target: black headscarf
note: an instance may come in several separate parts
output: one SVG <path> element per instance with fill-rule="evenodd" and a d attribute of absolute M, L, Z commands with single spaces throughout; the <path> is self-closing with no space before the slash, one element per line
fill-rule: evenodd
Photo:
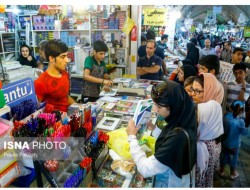
<path fill-rule="evenodd" d="M 199 49 L 196 47 L 195 46 L 193 43 L 187 43 L 187 55 L 185 59 L 187 59 L 191 60 L 193 64 L 197 65 L 198 64 L 199 56 Z"/>
<path fill-rule="evenodd" d="M 182 60 L 183 65 L 189 65 L 193 66 L 197 74 L 198 72 L 198 68 L 192 61 L 188 59 L 183 59 L 185 60 Z"/>
<path fill-rule="evenodd" d="M 184 82 L 185 80 L 185 79 L 191 76 L 196 76 L 197 74 L 197 72 L 196 72 L 194 67 L 191 65 L 183 65 L 184 73 Z"/>
<path fill-rule="evenodd" d="M 156 142 L 154 155 L 157 160 L 163 164 L 171 168 L 174 172 L 176 176 L 180 178 L 184 175 L 190 173 L 189 164 L 188 144 L 186 135 L 182 132 L 178 132 L 173 131 L 174 128 L 179 127 L 183 128 L 188 132 L 190 140 L 190 150 L 191 170 L 196 162 L 196 153 L 197 155 L 196 146 L 196 121 L 195 108 L 193 103 L 188 95 L 182 86 L 175 82 L 168 80 L 152 89 L 152 99 L 155 103 L 159 105 L 165 105 L 170 108 L 170 115 L 165 119 L 168 124 L 162 131 L 158 138 Z M 162 91 L 156 96 L 153 95 L 155 93 L 153 91 L 158 92 Z"/>
<path fill-rule="evenodd" d="M 32 67 L 33 68 L 37 67 L 37 62 L 35 58 L 32 54 L 31 50 L 30 50 L 29 46 L 25 45 L 22 45 L 20 48 L 20 55 L 18 59 L 18 61 L 19 61 L 21 65 L 27 65 Z M 32 56 L 32 60 L 30 61 L 26 58 L 22 56 L 22 55 L 21 51 L 23 47 L 25 47 L 29 49 L 29 56 Z"/>

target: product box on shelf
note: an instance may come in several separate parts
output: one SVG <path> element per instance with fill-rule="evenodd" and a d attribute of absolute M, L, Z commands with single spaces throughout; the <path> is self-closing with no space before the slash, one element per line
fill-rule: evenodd
<path fill-rule="evenodd" d="M 17 156 L 14 149 L 11 149 L 7 150 L 3 151 L 5 152 L 0 153 L 0 173 L 7 169 L 8 167 L 17 161 Z"/>
<path fill-rule="evenodd" d="M 0 187 L 6 187 L 13 181 L 17 178 L 20 173 L 20 171 L 18 167 L 18 165 L 16 162 L 14 163 L 5 170 L 4 172 L 0 173 Z"/>
<path fill-rule="evenodd" d="M 108 155 L 103 162 L 97 174 L 97 182 L 100 187 L 122 187 L 124 182 L 126 179 L 125 177 L 119 174 L 118 174 L 112 170 L 111 166 L 112 162 L 113 161 L 109 155 Z"/>

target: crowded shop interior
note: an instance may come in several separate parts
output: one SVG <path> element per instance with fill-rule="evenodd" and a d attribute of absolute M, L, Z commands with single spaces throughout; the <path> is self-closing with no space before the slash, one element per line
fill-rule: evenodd
<path fill-rule="evenodd" d="M 250 5 L 80 5 L 72 5 L 67 5 L 0 5 L 0 187 L 12 188 L 16 187 L 23 188 L 72 188 L 76 187 L 101 188 L 152 188 L 183 187 L 187 188 L 218 187 L 250 187 L 250 133 L 249 129 L 250 121 Z"/>

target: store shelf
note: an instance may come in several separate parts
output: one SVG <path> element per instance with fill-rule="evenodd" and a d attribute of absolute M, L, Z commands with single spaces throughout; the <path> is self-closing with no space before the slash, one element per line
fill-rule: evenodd
<path fill-rule="evenodd" d="M 15 34 L 15 32 L 0 32 L 2 34 Z"/>
<path fill-rule="evenodd" d="M 109 32 L 122 32 L 122 29 L 92 29 L 92 31 L 96 31 Z"/>
<path fill-rule="evenodd" d="M 0 109 L 0 116 L 4 115 L 5 114 L 10 112 L 10 107 L 8 106 L 4 106 L 4 107 Z"/>
<path fill-rule="evenodd" d="M 19 52 L 17 51 L 7 51 L 3 52 L 0 52 L 0 54 L 12 53 Z"/>
<path fill-rule="evenodd" d="M 30 31 L 37 32 L 60 32 L 60 30 L 32 30 Z"/>
<path fill-rule="evenodd" d="M 80 31 L 78 32 L 83 31 L 89 31 L 91 29 L 63 29 L 58 31 L 62 32 L 60 31 L 64 32 L 63 31 L 76 32 Z"/>

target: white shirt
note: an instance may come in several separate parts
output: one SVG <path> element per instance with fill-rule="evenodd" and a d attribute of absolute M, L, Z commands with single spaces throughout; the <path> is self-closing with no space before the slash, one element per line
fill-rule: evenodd
<path fill-rule="evenodd" d="M 168 187 L 189 187 L 190 183 L 190 181 L 189 174 L 183 175 L 181 179 L 176 176 L 172 169 L 158 161 L 153 154 L 152 156 L 151 156 L 147 158 L 146 154 L 142 151 L 138 141 L 136 138 L 130 141 L 130 151 L 134 161 L 135 161 L 137 168 L 137 169 L 142 176 L 146 178 L 147 177 L 151 177 L 157 174 L 161 174 L 168 173 L 169 178 L 167 182 L 166 180 L 166 184 L 168 184 Z M 157 126 L 152 133 L 152 134 L 156 139 L 160 135 L 161 131 Z M 192 176 L 193 186 L 195 183 L 195 175 Z M 194 171 L 195 167 L 194 167 L 192 171 L 194 175 Z"/>

